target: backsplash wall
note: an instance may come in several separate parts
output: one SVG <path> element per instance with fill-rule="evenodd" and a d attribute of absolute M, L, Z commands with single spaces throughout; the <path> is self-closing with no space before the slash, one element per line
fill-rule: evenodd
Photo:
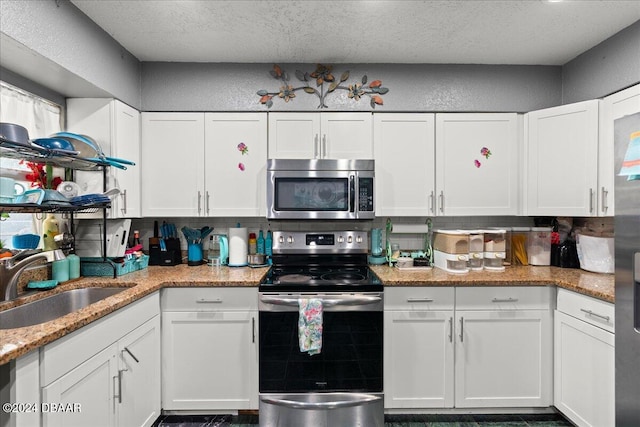
<path fill-rule="evenodd" d="M 200 228 L 206 226 L 212 226 L 216 234 L 228 234 L 228 229 L 236 226 L 238 222 L 244 227 L 257 234 L 259 230 L 286 231 L 296 231 L 300 230 L 309 231 L 368 230 L 375 228 L 385 229 L 387 217 L 379 217 L 372 221 L 269 221 L 261 217 L 248 217 L 244 218 L 156 218 L 133 219 L 130 231 L 138 230 L 145 250 L 148 250 L 148 239 L 153 236 L 153 228 L 154 220 L 158 220 L 161 225 L 163 220 L 175 224 L 178 230 L 185 226 L 192 228 Z M 432 217 L 433 229 L 479 229 L 493 227 L 533 226 L 534 222 L 532 217 L 502 216 L 479 216 L 475 217 Z M 424 240 L 423 234 L 393 234 L 391 241 L 400 244 L 401 249 L 423 249 Z M 425 224 L 427 217 L 391 217 L 392 224 Z M 187 250 L 187 243 L 179 230 L 179 234 L 182 249 Z"/>

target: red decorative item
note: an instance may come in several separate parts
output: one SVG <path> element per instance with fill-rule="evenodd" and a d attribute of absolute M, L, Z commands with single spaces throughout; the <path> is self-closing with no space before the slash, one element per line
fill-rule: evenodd
<path fill-rule="evenodd" d="M 63 181 L 61 177 L 53 177 L 52 166 L 43 164 L 21 160 L 20 163 L 25 165 L 32 171 L 26 175 L 26 180 L 30 182 L 30 186 L 34 188 L 47 189 L 56 189 L 59 184 Z"/>

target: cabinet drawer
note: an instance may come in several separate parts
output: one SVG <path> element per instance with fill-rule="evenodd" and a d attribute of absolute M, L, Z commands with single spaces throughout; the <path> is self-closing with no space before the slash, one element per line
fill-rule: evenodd
<path fill-rule="evenodd" d="M 614 332 L 615 320 L 615 311 L 614 304 L 574 292 L 559 288 L 557 298 L 557 310 L 593 325 L 604 329 L 610 332 Z"/>
<path fill-rule="evenodd" d="M 456 288 L 456 310 L 536 310 L 553 308 L 553 303 L 555 295 L 555 287 L 547 286 L 533 286 L 529 287 L 507 286 L 501 286 L 493 287 L 488 286 L 484 287 L 462 287 Z"/>
<path fill-rule="evenodd" d="M 167 288 L 162 290 L 161 299 L 161 311 L 224 311 L 247 310 L 257 310 L 257 288 L 207 287 L 200 288 Z"/>
<path fill-rule="evenodd" d="M 384 310 L 409 310 L 413 311 L 436 310 L 450 310 L 454 308 L 455 298 L 454 287 L 424 287 L 417 286 L 413 287 L 386 287 L 384 293 Z"/>

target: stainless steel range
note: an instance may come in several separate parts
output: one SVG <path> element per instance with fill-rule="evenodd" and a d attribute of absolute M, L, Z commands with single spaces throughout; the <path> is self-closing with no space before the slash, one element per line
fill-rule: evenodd
<path fill-rule="evenodd" d="M 377 277 L 369 271 L 367 264 L 367 233 L 359 231 L 321 232 L 275 232 L 273 236 L 273 268 L 259 288 L 259 355 L 260 425 L 272 427 L 327 426 L 372 427 L 384 425 L 383 399 L 383 287 Z M 312 351 L 305 348 L 307 343 L 312 343 Z"/>

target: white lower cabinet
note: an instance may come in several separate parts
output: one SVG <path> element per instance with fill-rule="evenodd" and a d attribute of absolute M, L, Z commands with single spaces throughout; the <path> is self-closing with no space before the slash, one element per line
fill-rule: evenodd
<path fill-rule="evenodd" d="M 119 312 L 115 313 L 52 344 L 45 346 L 41 354 L 42 382 L 42 426 L 150 426 L 160 414 L 160 326 L 158 294 L 156 293 Z M 122 330 L 130 332 L 122 336 Z"/>
<path fill-rule="evenodd" d="M 483 312 L 459 311 L 456 316 L 456 324 L 459 328 L 456 344 L 456 393 L 455 406 L 460 408 L 495 407 L 526 407 L 547 406 L 551 404 L 551 384 L 552 366 L 551 361 L 552 341 L 551 331 L 552 323 L 550 310 L 533 310 L 531 311 L 487 311 Z"/>
<path fill-rule="evenodd" d="M 452 408 L 548 407 L 552 404 L 553 342 L 552 304 L 555 291 L 554 287 L 502 287 L 436 288 L 404 287 L 385 290 L 385 407 L 391 409 Z"/>
<path fill-rule="evenodd" d="M 554 363 L 555 367 L 554 390 L 554 403 L 557 409 L 578 426 L 600 427 L 615 426 L 615 353 L 613 328 L 614 320 L 614 308 L 612 304 L 564 290 L 558 290 L 558 305 L 555 315 L 555 338 Z"/>
<path fill-rule="evenodd" d="M 454 288 L 431 288 L 423 287 L 395 288 L 385 289 L 384 336 L 384 374 L 385 408 L 453 408 L 454 398 L 454 345 L 453 340 Z"/>
<path fill-rule="evenodd" d="M 43 402 L 52 403 L 60 403 L 66 405 L 72 405 L 72 412 L 43 412 L 43 426 L 84 426 L 93 425 L 116 426 L 116 396 L 118 387 L 117 350 L 117 345 L 113 344 L 69 372 L 51 384 L 43 387 L 42 394 Z"/>
<path fill-rule="evenodd" d="M 162 291 L 162 327 L 163 333 L 162 356 L 162 394 L 163 410 L 182 410 L 196 411 L 258 409 L 258 337 L 257 288 L 169 288 Z"/>

